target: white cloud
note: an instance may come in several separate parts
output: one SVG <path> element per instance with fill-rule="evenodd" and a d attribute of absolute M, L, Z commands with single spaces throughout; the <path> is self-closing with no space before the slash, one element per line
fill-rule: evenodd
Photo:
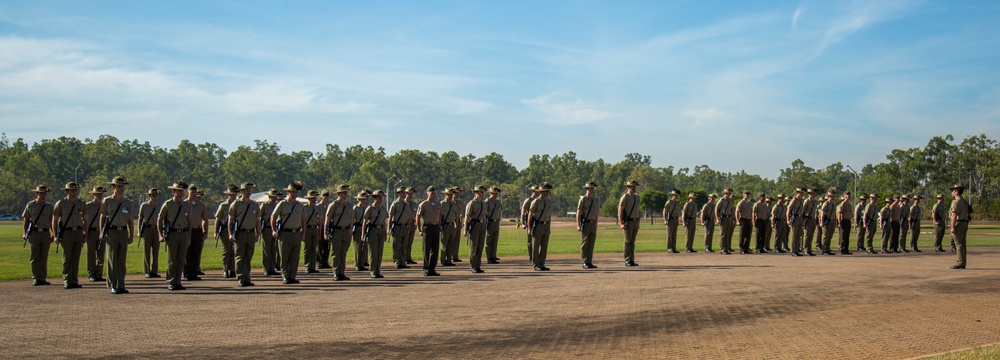
<path fill-rule="evenodd" d="M 522 99 L 521 103 L 537 111 L 541 111 L 547 115 L 544 120 L 550 123 L 560 125 L 573 125 L 593 123 L 607 119 L 613 116 L 612 113 L 596 109 L 590 105 L 580 100 L 568 102 L 556 102 L 550 100 L 558 94 L 555 93 L 528 99 Z"/>
<path fill-rule="evenodd" d="M 797 29 L 799 20 L 806 10 L 806 8 L 803 4 L 803 6 L 799 6 L 795 11 L 792 16 L 791 25 L 792 29 Z"/>

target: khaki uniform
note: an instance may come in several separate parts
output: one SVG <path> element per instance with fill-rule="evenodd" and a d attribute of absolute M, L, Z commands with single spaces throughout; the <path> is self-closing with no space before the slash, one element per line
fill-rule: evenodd
<path fill-rule="evenodd" d="M 837 208 L 833 200 L 828 200 L 822 204 L 820 212 L 820 217 L 822 224 L 822 236 L 820 246 L 822 251 L 826 253 L 831 252 L 831 244 L 835 229 L 837 227 L 836 218 L 836 210 Z"/>
<path fill-rule="evenodd" d="M 281 229 L 278 234 L 281 260 L 280 264 L 282 276 L 285 281 L 294 280 L 297 276 L 302 242 L 304 235 L 303 223 L 306 216 L 305 207 L 294 199 L 285 199 L 278 203 L 272 215 L 277 217 L 278 221 L 281 221 Z"/>
<path fill-rule="evenodd" d="M 770 251 L 771 249 L 769 248 L 771 241 L 772 233 L 773 229 L 772 220 L 772 214 L 773 206 L 765 203 L 767 213 L 766 216 L 765 226 L 764 243 L 764 250 Z"/>
<path fill-rule="evenodd" d="M 202 256 L 206 235 L 207 229 L 203 227 L 203 222 L 207 220 L 208 209 L 206 204 L 201 201 L 194 201 L 189 199 L 187 200 L 191 205 L 191 209 L 189 214 L 190 238 L 190 243 L 187 252 L 187 258 L 185 264 L 185 277 L 192 278 L 197 278 L 202 271 L 201 266 Z"/>
<path fill-rule="evenodd" d="M 839 250 L 843 253 L 849 252 L 849 246 L 852 223 L 854 220 L 854 211 L 851 203 L 845 200 L 840 203 L 836 208 L 836 212 L 840 217 L 842 219 L 838 225 L 839 231 Z M 836 222 L 836 218 L 834 218 L 834 222 Z"/>
<path fill-rule="evenodd" d="M 125 281 L 128 247 L 131 242 L 131 218 L 134 210 L 132 201 L 125 198 L 117 199 L 111 197 L 104 200 L 101 208 L 102 220 L 110 219 L 109 229 L 102 229 L 107 235 L 105 240 L 107 248 L 108 270 L 107 285 L 112 290 L 125 290 Z"/>
<path fill-rule="evenodd" d="M 867 201 L 859 201 L 854 208 L 854 217 L 853 219 L 854 225 L 857 229 L 856 248 L 860 251 L 866 249 L 865 244 L 866 229 L 864 225 L 864 216 L 867 204 Z"/>
<path fill-rule="evenodd" d="M 921 222 L 922 210 L 919 205 L 912 205 L 909 212 L 909 216 L 908 221 L 911 233 L 910 246 L 914 251 L 918 251 L 918 247 L 917 244 L 921 229 Z"/>
<path fill-rule="evenodd" d="M 417 212 L 415 216 L 420 218 L 422 227 L 423 241 L 422 252 L 423 250 L 423 270 L 425 274 L 435 272 L 438 258 L 438 251 L 440 251 L 441 222 L 442 216 L 441 212 L 442 208 L 442 203 L 437 201 L 433 202 L 426 200 L 419 204 Z"/>
<path fill-rule="evenodd" d="M 529 222 L 528 215 L 530 208 L 530 203 L 537 197 L 529 197 L 522 202 L 521 211 L 521 226 L 528 230 Z M 532 261 L 532 238 L 529 234 L 526 238 L 527 250 L 529 257 L 529 261 Z"/>
<path fill-rule="evenodd" d="M 741 200 L 736 207 L 736 218 L 738 219 L 740 227 L 739 240 L 739 245 L 741 253 L 750 253 L 750 241 L 753 229 L 753 220 L 754 216 L 753 211 L 753 205 L 749 199 L 745 200 Z"/>
<path fill-rule="evenodd" d="M 767 234 L 767 225 L 769 221 L 770 209 L 764 201 L 759 201 L 754 204 L 753 208 L 754 226 L 756 230 L 756 237 L 755 250 L 759 253 L 764 252 L 767 247 L 768 243 L 766 236 Z"/>
<path fill-rule="evenodd" d="M 686 230 L 686 240 L 685 247 L 686 251 L 690 251 L 693 252 L 693 245 L 696 228 L 697 207 L 696 202 L 690 201 L 684 204 L 681 216 L 682 218 L 683 224 Z"/>
<path fill-rule="evenodd" d="M 411 225 L 415 214 L 411 212 L 411 208 L 407 202 L 398 198 L 390 205 L 389 213 L 392 242 L 392 258 L 397 268 L 406 267 L 406 256 L 405 247 Z"/>
<path fill-rule="evenodd" d="M 805 233 L 803 248 L 807 254 L 812 252 L 812 246 L 816 228 L 818 222 L 817 219 L 818 205 L 816 199 L 804 198 L 801 213 L 803 220 L 803 225 Z"/>
<path fill-rule="evenodd" d="M 881 237 L 882 242 L 881 247 L 882 253 L 887 253 L 895 249 L 890 248 L 892 240 L 892 223 L 891 219 L 892 215 L 892 205 L 886 205 L 880 210 L 879 219 L 882 230 Z"/>
<path fill-rule="evenodd" d="M 408 235 L 405 242 L 404 247 L 404 251 L 407 263 L 415 263 L 412 257 L 412 248 L 415 237 L 416 229 L 417 231 L 416 225 L 413 219 L 418 209 L 418 203 L 410 199 L 407 203 L 409 204 L 410 210 L 409 214 L 411 215 L 411 224 L 408 229 L 409 229 Z"/>
<path fill-rule="evenodd" d="M 971 215 L 971 207 L 965 199 L 960 196 L 952 202 L 949 213 L 957 219 L 954 224 L 952 236 L 957 248 L 957 261 L 956 265 L 965 267 L 967 263 L 966 259 L 967 251 L 967 246 L 966 237 Z"/>
<path fill-rule="evenodd" d="M 334 275 L 341 277 L 346 276 L 346 260 L 347 254 L 352 238 L 352 227 L 355 222 L 354 212 L 349 201 L 346 200 L 342 203 L 338 202 L 334 202 L 329 205 L 327 209 L 326 218 L 328 222 L 327 226 L 333 228 L 328 230 L 330 237 L 329 241 L 332 246 L 332 254 Z"/>
<path fill-rule="evenodd" d="M 868 203 L 864 209 L 864 215 L 862 216 L 863 226 L 864 226 L 866 235 L 864 243 L 865 248 L 870 252 L 874 252 L 873 245 L 873 239 L 878 228 L 877 220 L 878 212 L 877 204 L 873 203 Z"/>
<path fill-rule="evenodd" d="M 792 198 L 788 206 L 787 214 L 787 218 L 790 222 L 791 228 L 792 241 L 790 250 L 794 253 L 798 253 L 802 251 L 803 232 L 803 228 L 805 220 L 803 213 L 805 203 L 805 199 L 797 196 Z"/>
<path fill-rule="evenodd" d="M 218 241 L 222 242 L 222 266 L 225 278 L 236 271 L 235 262 L 235 245 L 230 233 L 230 222 L 234 220 L 229 218 L 229 211 L 232 205 L 235 201 L 231 202 L 227 201 L 219 204 L 215 216 L 217 227 L 221 227 L 221 229 L 216 229 L 216 233 L 219 237 Z"/>
<path fill-rule="evenodd" d="M 534 216 L 534 228 L 532 229 L 533 245 L 533 249 L 532 253 L 533 263 L 536 268 L 544 268 L 545 263 L 547 256 L 547 250 L 550 233 L 550 225 L 551 214 L 553 210 L 549 199 L 540 197 L 533 201 L 530 207 L 530 211 Z"/>
<path fill-rule="evenodd" d="M 354 221 L 352 225 L 352 241 L 354 242 L 355 252 L 355 268 L 360 271 L 366 266 L 368 266 L 368 248 L 363 235 L 364 230 L 362 224 L 365 212 L 370 206 L 366 204 L 361 204 L 360 202 L 352 208 Z"/>
<path fill-rule="evenodd" d="M 459 256 L 462 233 L 464 230 L 463 225 L 463 221 L 461 213 L 467 204 L 463 201 L 458 199 L 456 194 L 455 200 L 454 200 L 458 214 L 456 218 L 454 231 L 455 233 L 454 241 L 451 242 L 451 248 L 450 250 L 452 257 L 451 261 L 456 262 L 462 262 Z"/>
<path fill-rule="evenodd" d="M 452 243 L 460 240 L 455 234 L 455 228 L 457 219 L 461 211 L 454 201 L 441 201 L 441 208 L 442 216 L 440 221 L 441 227 L 441 262 L 442 266 L 451 266 L 453 260 L 452 247 Z"/>
<path fill-rule="evenodd" d="M 383 251 L 386 238 L 386 225 L 389 214 L 382 206 L 376 206 L 372 205 L 366 210 L 364 216 L 366 231 L 365 235 L 369 250 L 370 260 L 370 275 L 380 275 L 380 273 Z"/>
<path fill-rule="evenodd" d="M 621 214 L 620 223 L 624 224 L 624 242 L 623 253 L 626 264 L 634 263 L 635 259 L 635 246 L 637 235 L 639 228 L 639 219 L 641 215 L 640 210 L 640 199 L 638 195 L 631 195 L 626 193 L 620 198 L 619 205 L 621 209 Z"/>
<path fill-rule="evenodd" d="M 63 248 L 63 274 L 64 285 L 78 285 L 78 279 L 80 256 L 85 242 L 84 233 L 85 225 L 84 227 L 86 205 L 82 200 L 76 199 L 71 202 L 68 198 L 64 198 L 56 203 L 53 210 L 54 214 L 57 218 L 55 228 L 57 235 L 60 228 L 63 229 L 61 239 L 57 239 Z"/>
<path fill-rule="evenodd" d="M 725 253 L 732 252 L 732 239 L 735 226 L 735 209 L 732 198 L 723 197 L 719 201 L 716 207 L 716 212 L 717 220 L 721 228 L 720 244 L 721 250 Z"/>
<path fill-rule="evenodd" d="M 787 204 L 779 203 L 773 206 L 771 213 L 771 223 L 774 230 L 774 235 L 773 250 L 780 252 L 790 250 L 788 241 L 789 231 L 787 220 Z"/>
<path fill-rule="evenodd" d="M 486 222 L 487 215 L 485 201 L 473 199 L 466 205 L 465 214 L 468 220 L 469 255 L 471 268 L 476 271 L 481 270 L 482 255 L 485 246 L 486 226 Z"/>
<path fill-rule="evenodd" d="M 899 249 L 906 252 L 906 245 L 910 227 L 910 223 L 909 221 L 911 205 L 904 203 L 900 203 L 900 230 L 899 245 Z"/>
<path fill-rule="evenodd" d="M 262 265 L 266 275 L 272 275 L 280 266 L 280 261 L 279 248 L 277 239 L 273 234 L 270 222 L 271 216 L 278 202 L 273 203 L 269 202 L 261 204 L 258 221 L 260 221 L 261 227 L 262 257 Z"/>
<path fill-rule="evenodd" d="M 242 197 L 238 200 L 233 202 L 228 210 L 230 222 L 236 221 L 237 227 L 233 242 L 234 244 L 235 269 L 237 280 L 240 284 L 246 284 L 251 282 L 250 277 L 252 260 L 254 253 L 255 244 L 257 240 L 259 228 L 259 205 L 255 202 L 248 199 L 244 200 Z"/>
<path fill-rule="evenodd" d="M 192 242 L 191 223 L 191 211 L 194 206 L 188 201 L 177 202 L 169 199 L 161 207 L 157 219 L 157 225 L 161 232 L 166 231 L 168 236 L 164 239 L 167 249 L 167 265 L 166 280 L 168 285 L 180 286 L 182 277 L 185 277 L 189 252 L 189 247 Z"/>
<path fill-rule="evenodd" d="M 901 237 L 900 237 L 902 213 L 901 204 L 893 204 L 890 209 L 890 226 L 891 230 L 890 239 L 890 251 L 897 252 L 901 252 L 900 247 L 900 243 Z"/>
<path fill-rule="evenodd" d="M 303 215 L 306 220 L 306 227 L 302 245 L 304 253 L 304 262 L 308 273 L 316 272 L 318 259 L 319 241 L 322 236 L 320 232 L 322 227 L 324 214 L 323 209 L 320 209 L 318 205 L 304 205 Z"/>
<path fill-rule="evenodd" d="M 156 223 L 162 206 L 150 200 L 143 203 L 139 206 L 138 223 L 139 238 L 143 240 L 143 272 L 148 275 L 157 274 L 159 270 L 159 264 L 158 264 L 160 244 Z"/>
<path fill-rule="evenodd" d="M 37 199 L 28 202 L 22 214 L 22 220 L 31 222 L 30 234 L 28 240 L 31 246 L 30 264 L 33 280 L 36 282 L 45 282 L 47 275 L 48 256 L 53 236 L 53 231 L 51 221 L 54 206 L 45 202 L 39 203 Z"/>
<path fill-rule="evenodd" d="M 491 262 L 497 262 L 498 258 L 497 254 L 499 241 L 500 223 L 502 212 L 502 205 L 501 200 L 497 199 L 488 198 L 485 200 L 486 224 L 486 245 L 485 243 L 487 260 Z"/>
<path fill-rule="evenodd" d="M 678 229 L 679 219 L 681 216 L 681 206 L 677 201 L 670 199 L 664 205 L 664 214 L 666 225 L 666 247 L 669 252 L 676 252 L 677 231 Z"/>
<path fill-rule="evenodd" d="M 934 223 L 935 236 L 934 245 L 936 249 L 942 249 L 942 242 L 949 219 L 947 217 L 947 211 L 942 203 L 937 203 L 932 210 L 932 216 Z M 952 241 L 951 247 L 955 250 L 955 245 Z"/>
<path fill-rule="evenodd" d="M 704 240 L 704 246 L 705 250 L 711 252 L 712 249 L 714 230 L 717 219 L 715 212 L 715 202 L 711 202 L 704 205 L 701 210 L 701 220 L 702 224 L 705 229 Z"/>
<path fill-rule="evenodd" d="M 597 222 L 600 210 L 600 203 L 596 196 L 591 197 L 581 196 L 578 204 L 577 211 L 581 220 L 581 258 L 584 265 L 593 265 L 593 252 L 596 240 L 597 228 Z"/>
<path fill-rule="evenodd" d="M 92 200 L 86 203 L 87 223 L 88 230 L 86 235 L 87 251 L 87 269 L 88 275 L 93 281 L 102 277 L 105 257 L 105 248 L 103 240 L 100 239 L 100 224 L 99 222 L 101 205 Z"/>
<path fill-rule="evenodd" d="M 323 221 L 321 220 L 320 232 L 316 257 L 319 268 L 333 268 L 330 264 L 331 249 L 331 243 L 326 238 L 322 232 L 323 228 Z M 320 217 L 324 217 L 328 212 L 330 203 L 319 203 L 317 206 L 317 212 Z"/>

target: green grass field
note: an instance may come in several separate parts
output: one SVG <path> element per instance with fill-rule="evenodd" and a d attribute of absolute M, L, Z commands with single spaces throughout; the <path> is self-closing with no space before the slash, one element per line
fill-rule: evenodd
<path fill-rule="evenodd" d="M 0 280 L 30 279 L 29 257 L 31 250 L 22 247 L 21 222 L 0 222 Z M 506 223 L 502 226 L 498 254 L 502 258 L 506 256 L 527 256 L 525 232 L 516 230 L 513 223 Z M 640 230 L 636 248 L 636 252 L 662 252 L 666 250 L 665 239 L 665 225 L 650 225 L 647 220 Z M 553 254 L 580 253 L 580 235 L 575 228 L 553 228 L 548 253 Z M 612 224 L 600 225 L 595 252 L 621 253 L 623 247 L 622 243 L 623 237 L 622 231 Z M 989 224 L 980 226 L 973 226 L 969 235 L 970 246 L 1000 246 L 1000 225 Z M 221 249 L 215 247 L 215 241 L 210 235 L 204 250 L 202 265 L 205 270 L 214 270 L 221 269 Z M 141 240 L 137 240 L 129 247 L 128 264 L 129 273 L 142 273 L 141 250 L 136 244 Z M 57 255 L 55 246 L 50 248 L 49 261 L 49 278 L 61 279 L 62 249 Z M 925 234 L 920 236 L 920 245 L 924 250 L 932 247 L 933 239 L 931 235 Z M 413 255 L 416 260 L 421 259 L 421 241 L 418 233 L 413 246 Z M 695 239 L 695 249 L 700 251 L 704 248 L 702 228 L 699 227 Z M 253 263 L 255 268 L 261 268 L 261 248 L 258 243 Z M 383 258 L 386 265 L 391 262 L 391 244 L 387 243 Z M 463 239 L 460 253 L 462 259 L 468 260 L 467 242 Z M 685 239 L 683 229 L 679 229 L 678 249 L 683 251 Z M 160 272 L 165 272 L 166 258 L 161 245 Z M 712 247 L 718 250 L 720 232 L 717 226 Z M 81 263 L 81 276 L 86 277 L 86 265 Z M 353 248 L 349 254 L 349 266 L 353 266 Z M 946 247 L 950 239 L 946 233 L 944 242 Z M 734 247 L 737 246 L 738 231 L 734 238 Z M 86 256 L 86 248 L 82 255 L 84 263 Z M 880 241 L 877 233 L 875 240 L 876 244 Z"/>
<path fill-rule="evenodd" d="M 954 352 L 930 357 L 924 358 L 926 360 L 967 360 L 990 359 L 996 359 L 1000 358 L 1000 344 L 977 347 L 967 350 Z"/>

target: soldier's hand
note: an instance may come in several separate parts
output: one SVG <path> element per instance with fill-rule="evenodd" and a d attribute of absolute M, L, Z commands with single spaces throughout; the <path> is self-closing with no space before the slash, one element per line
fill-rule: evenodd
<path fill-rule="evenodd" d="M 159 238 L 159 242 L 163 243 L 164 242 L 166 241 L 166 238 L 161 235 L 162 236 L 157 237 Z"/>
<path fill-rule="evenodd" d="M 624 230 L 626 226 L 624 224 L 620 224 L 620 228 Z"/>
<path fill-rule="evenodd" d="M 272 236 L 275 238 L 279 237 L 278 236 L 278 232 L 276 231 L 272 231 Z"/>
<path fill-rule="evenodd" d="M 133 243 L 133 238 L 131 237 L 129 237 L 127 243 L 128 245 L 129 243 L 129 245 Z"/>
<path fill-rule="evenodd" d="M 577 227 L 577 231 L 582 231 L 582 229 L 578 224 Z"/>

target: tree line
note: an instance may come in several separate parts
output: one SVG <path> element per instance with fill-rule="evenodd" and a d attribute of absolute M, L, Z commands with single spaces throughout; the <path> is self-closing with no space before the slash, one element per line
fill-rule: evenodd
<path fill-rule="evenodd" d="M 644 212 L 657 214 L 671 189 L 697 193 L 702 204 L 709 193 L 721 193 L 726 186 L 741 191 L 791 194 L 800 186 L 846 190 L 885 195 L 910 194 L 931 198 L 957 182 L 964 182 L 978 218 L 995 217 L 1000 209 L 1000 144 L 985 134 L 970 136 L 957 143 L 952 135 L 932 137 L 924 147 L 891 150 L 883 163 L 863 165 L 856 173 L 839 162 L 820 168 L 809 167 L 802 160 L 794 160 L 775 180 L 744 172 L 719 172 L 704 164 L 693 168 L 653 167 L 650 155 L 629 152 L 618 162 L 579 160 L 574 152 L 557 155 L 532 155 L 524 169 L 518 169 L 496 152 L 480 156 L 449 151 L 441 153 L 408 149 L 389 154 L 382 148 L 358 145 L 343 148 L 335 144 L 327 144 L 324 152 L 282 152 L 279 144 L 257 139 L 253 145 L 243 145 L 230 152 L 213 143 L 196 144 L 184 139 L 175 148 L 162 148 L 137 140 L 121 140 L 111 135 L 82 139 L 61 137 L 28 144 L 22 139 L 10 140 L 5 133 L 0 138 L 0 213 L 18 213 L 33 195 L 30 191 L 37 183 L 60 189 L 68 181 L 77 181 L 87 188 L 104 184 L 114 175 L 124 175 L 130 182 L 129 196 L 140 199 L 148 188 L 163 188 L 178 178 L 206 190 L 208 203 L 221 202 L 226 184 L 252 181 L 263 191 L 272 187 L 281 189 L 293 180 L 303 181 L 308 189 L 331 189 L 344 182 L 356 190 L 394 188 L 401 185 L 416 187 L 419 198 L 427 186 L 461 186 L 466 191 L 461 198 L 471 198 L 470 188 L 477 184 L 501 186 L 505 216 L 510 217 L 517 213 L 530 185 L 546 181 L 554 185 L 551 196 L 558 213 L 574 211 L 584 183 L 589 180 L 598 181 L 597 196 L 604 201 L 603 215 L 612 216 L 626 180 L 639 180 Z"/>

